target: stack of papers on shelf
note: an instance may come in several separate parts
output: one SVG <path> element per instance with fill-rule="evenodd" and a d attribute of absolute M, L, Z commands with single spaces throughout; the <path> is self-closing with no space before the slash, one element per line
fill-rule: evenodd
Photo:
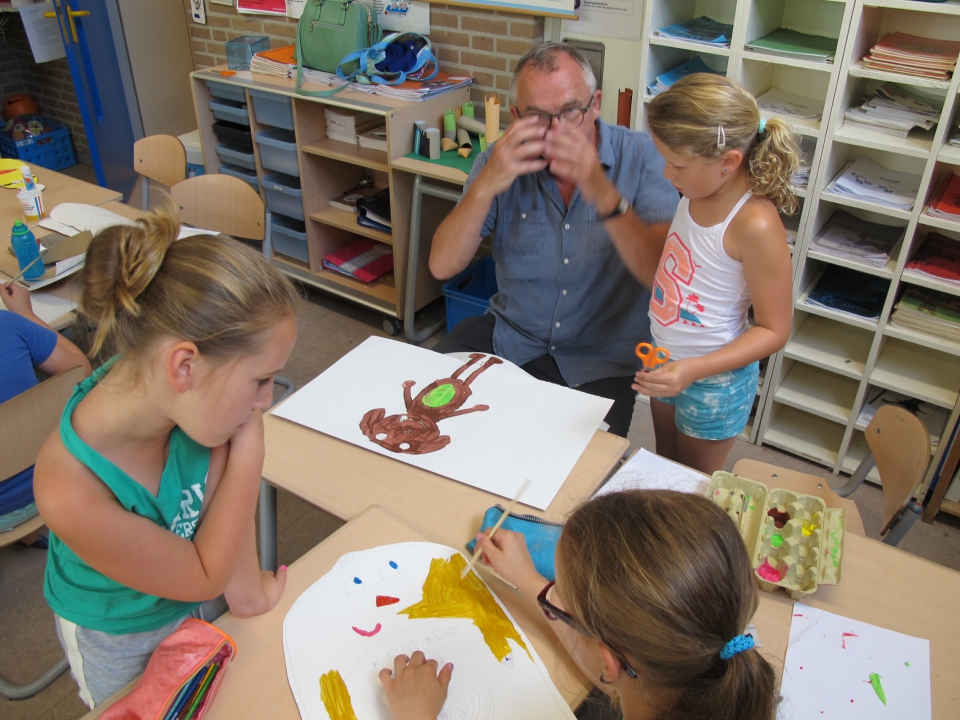
<path fill-rule="evenodd" d="M 865 403 L 858 416 L 855 427 L 862 431 L 872 420 L 878 410 L 885 405 L 891 405 L 905 408 L 923 421 L 927 426 L 930 432 L 931 446 L 937 446 L 948 418 L 948 411 L 944 408 L 911 397 L 906 395 L 882 388 L 870 387 Z"/>
<path fill-rule="evenodd" d="M 877 267 L 885 267 L 900 245 L 905 233 L 905 227 L 897 227 L 863 220 L 841 209 L 831 217 L 821 231 L 812 241 L 811 250 L 830 255 L 862 262 Z"/>
<path fill-rule="evenodd" d="M 413 76 L 409 76 L 405 82 L 399 85 L 375 85 L 375 93 L 381 96 L 410 101 L 418 101 L 471 85 L 473 81 L 473 77 L 459 76 L 452 76 L 440 70 L 435 77 L 428 81 L 419 81 Z"/>
<path fill-rule="evenodd" d="M 304 82 L 311 82 L 323 85 L 328 85 L 336 87 L 344 86 L 348 86 L 348 89 L 371 94 L 375 92 L 375 86 L 371 85 L 364 85 L 357 82 L 349 81 L 340 79 L 335 73 L 330 73 L 305 67 L 303 67 L 303 78 Z"/>
<path fill-rule="evenodd" d="M 863 60 L 865 69 L 924 77 L 939 80 L 948 80 L 960 54 L 960 42 L 926 38 L 898 32 L 885 35 L 869 52 Z"/>
<path fill-rule="evenodd" d="M 357 224 L 379 230 L 388 233 L 392 233 L 392 221 L 390 205 L 390 190 L 386 188 L 377 192 L 371 196 L 362 198 L 357 201 Z"/>
<path fill-rule="evenodd" d="M 808 119 L 816 122 L 821 119 L 824 107 L 824 100 L 797 95 L 778 88 L 772 88 L 756 99 L 759 108 L 769 114 L 780 116 L 788 121 L 792 118 Z"/>
<path fill-rule="evenodd" d="M 280 77 L 296 77 L 295 45 L 287 46 L 255 54 L 251 61 L 251 72 Z"/>
<path fill-rule="evenodd" d="M 358 134 L 378 127 L 384 123 L 380 116 L 363 114 L 328 106 L 324 110 L 327 138 L 355 145 L 358 145 Z"/>
<path fill-rule="evenodd" d="M 899 137 L 906 137 L 912 129 L 916 127 L 929 130 L 936 126 L 946 97 L 943 91 L 926 91 L 920 88 L 912 88 L 888 81 L 875 90 L 874 96 L 866 100 L 861 106 L 849 108 L 845 113 L 844 125 L 850 127 L 878 132 Z"/>
<path fill-rule="evenodd" d="M 357 202 L 361 199 L 371 196 L 379 192 L 379 189 L 372 187 L 363 188 L 357 187 L 329 201 L 330 206 L 347 212 L 358 213 Z"/>
<path fill-rule="evenodd" d="M 878 320 L 889 288 L 889 280 L 855 271 L 845 267 L 829 265 L 821 276 L 805 301 L 807 305 L 832 310 L 859 319 Z"/>
<path fill-rule="evenodd" d="M 952 172 L 940 186 L 930 203 L 924 210 L 924 214 L 928 216 L 951 221 L 960 221 L 960 176 Z"/>
<path fill-rule="evenodd" d="M 926 334 L 955 343 L 960 343 L 960 297 L 920 287 L 909 287 L 895 307 L 890 319 L 890 326 Z"/>
<path fill-rule="evenodd" d="M 960 147 L 960 133 L 955 133 L 949 140 L 949 145 L 956 147 Z"/>
<path fill-rule="evenodd" d="M 665 91 L 680 79 L 688 75 L 696 73 L 709 73 L 722 75 L 723 73 L 714 70 L 708 66 L 702 58 L 695 56 L 684 64 L 674 68 L 656 77 L 655 82 L 647 86 L 647 91 L 650 96 L 655 96 Z"/>
<path fill-rule="evenodd" d="M 936 280 L 960 287 L 960 242 L 936 232 L 932 232 L 927 234 L 909 262 L 905 266 L 903 278 L 908 281 L 912 277 L 927 278 Z"/>
<path fill-rule="evenodd" d="M 366 132 L 359 134 L 357 139 L 360 147 L 387 152 L 387 139 L 386 126 L 383 125 Z"/>
<path fill-rule="evenodd" d="M 706 16 L 702 16 L 695 19 L 655 30 L 655 35 L 662 37 L 721 47 L 729 47 L 733 29 L 732 24 L 721 23 Z"/>
<path fill-rule="evenodd" d="M 800 157 L 800 163 L 797 169 L 791 177 L 791 183 L 797 188 L 803 189 L 807 187 L 809 183 L 810 171 L 810 164 L 816 148 L 816 141 L 808 137 L 803 137 L 799 143 Z"/>
<path fill-rule="evenodd" d="M 784 28 L 778 29 L 756 40 L 746 43 L 746 49 L 754 52 L 797 59 L 824 62 L 832 62 L 836 51 L 838 39 L 807 34 Z"/>
<path fill-rule="evenodd" d="M 860 156 L 852 163 L 825 189 L 823 193 L 842 196 L 904 210 L 912 210 L 920 185 L 922 175 L 888 169 L 867 156 Z"/>
<path fill-rule="evenodd" d="M 326 256 L 323 261 L 324 268 L 366 283 L 371 283 L 393 270 L 393 254 L 391 246 L 371 240 L 360 239 Z"/>

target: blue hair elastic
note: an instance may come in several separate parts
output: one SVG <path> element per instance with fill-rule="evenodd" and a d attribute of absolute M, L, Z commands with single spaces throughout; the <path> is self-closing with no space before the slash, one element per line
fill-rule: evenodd
<path fill-rule="evenodd" d="M 729 660 L 735 655 L 743 651 L 748 650 L 753 648 L 755 644 L 754 638 L 748 634 L 742 634 L 735 637 L 724 646 L 719 655 L 722 660 Z"/>
<path fill-rule="evenodd" d="M 759 124 L 758 130 L 758 134 L 762 134 L 765 132 L 766 118 L 761 118 Z"/>

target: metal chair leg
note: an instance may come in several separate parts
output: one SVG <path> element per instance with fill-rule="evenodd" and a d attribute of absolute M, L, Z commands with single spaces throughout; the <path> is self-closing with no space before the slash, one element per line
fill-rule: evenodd
<path fill-rule="evenodd" d="M 903 511 L 900 517 L 894 525 L 882 539 L 882 543 L 897 546 L 916 521 L 923 514 L 923 507 L 915 502 L 911 502 Z"/>
<path fill-rule="evenodd" d="M 149 210 L 150 180 L 147 176 L 141 176 L 142 182 L 142 208 L 145 212 Z"/>
<path fill-rule="evenodd" d="M 262 479 L 259 498 L 260 540 L 260 566 L 262 570 L 276 571 L 278 566 L 277 543 L 277 490 Z M 291 395 L 296 389 L 295 384 L 287 378 L 280 376 L 274 376 L 274 383 L 284 388 L 284 391 L 274 404 L 275 405 Z"/>
<path fill-rule="evenodd" d="M 34 681 L 21 686 L 15 686 L 0 676 L 0 694 L 12 700 L 18 700 L 32 697 L 53 683 L 69 666 L 67 658 L 61 658 L 55 665 Z"/>

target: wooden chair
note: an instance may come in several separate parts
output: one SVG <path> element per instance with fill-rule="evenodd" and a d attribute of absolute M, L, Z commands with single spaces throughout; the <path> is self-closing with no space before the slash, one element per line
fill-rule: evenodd
<path fill-rule="evenodd" d="M 77 383 L 81 382 L 86 375 L 80 366 L 62 372 L 0 405 L 0 479 L 7 479 L 27 469 L 35 463 L 41 447 L 47 438 L 58 426 L 61 414 Z M 52 683 L 68 667 L 67 658 L 63 658 L 39 678 L 25 685 L 15 686 L 0 676 L 0 694 L 12 699 L 21 699 L 31 697 Z M 43 519 L 38 515 L 15 527 L 12 531 L 0 534 L 0 547 L 12 544 L 37 531 L 43 526 Z"/>
<path fill-rule="evenodd" d="M 886 404 L 878 410 L 864 432 L 870 450 L 846 483 L 832 489 L 842 497 L 847 497 L 858 489 L 875 464 L 880 476 L 884 502 L 884 523 L 880 531 L 884 543 L 896 546 L 923 511 L 922 506 L 913 500 L 913 494 L 926 472 L 930 459 L 930 436 L 928 428 L 919 418 L 904 408 Z"/>
<path fill-rule="evenodd" d="M 169 188 L 186 178 L 186 151 L 179 139 L 168 135 L 154 135 L 138 140 L 134 145 L 134 160 L 135 170 L 143 177 L 143 210 L 149 210 L 150 179 L 154 180 Z"/>
<path fill-rule="evenodd" d="M 269 259 L 272 255 L 270 212 L 265 206 L 259 194 L 246 182 L 228 175 L 210 174 L 198 176 L 181 181 L 171 187 L 171 194 L 179 210 L 181 222 L 197 227 L 249 240 L 262 241 L 264 255 Z"/>
<path fill-rule="evenodd" d="M 858 535 L 865 536 L 865 531 L 860 513 L 854 501 L 844 499 L 831 490 L 825 478 L 800 472 L 746 458 L 738 461 L 733 468 L 733 473 L 742 477 L 761 482 L 772 488 L 779 487 L 795 492 L 819 497 L 824 500 L 828 508 L 837 508 L 846 510 L 845 529 Z"/>

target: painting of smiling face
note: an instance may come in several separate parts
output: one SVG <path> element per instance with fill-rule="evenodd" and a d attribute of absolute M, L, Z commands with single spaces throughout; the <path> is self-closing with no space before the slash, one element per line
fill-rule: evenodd
<path fill-rule="evenodd" d="M 502 605 L 476 573 L 460 578 L 467 561 L 458 551 L 433 543 L 402 543 L 346 555 L 327 574 L 305 592 L 292 607 L 284 622 L 284 647 L 288 678 L 303 720 L 390 720 L 391 716 L 378 675 L 383 668 L 393 668 L 393 658 L 420 650 L 441 665 L 453 661 L 455 669 L 440 720 L 567 719 L 574 718 L 530 643 Z"/>

